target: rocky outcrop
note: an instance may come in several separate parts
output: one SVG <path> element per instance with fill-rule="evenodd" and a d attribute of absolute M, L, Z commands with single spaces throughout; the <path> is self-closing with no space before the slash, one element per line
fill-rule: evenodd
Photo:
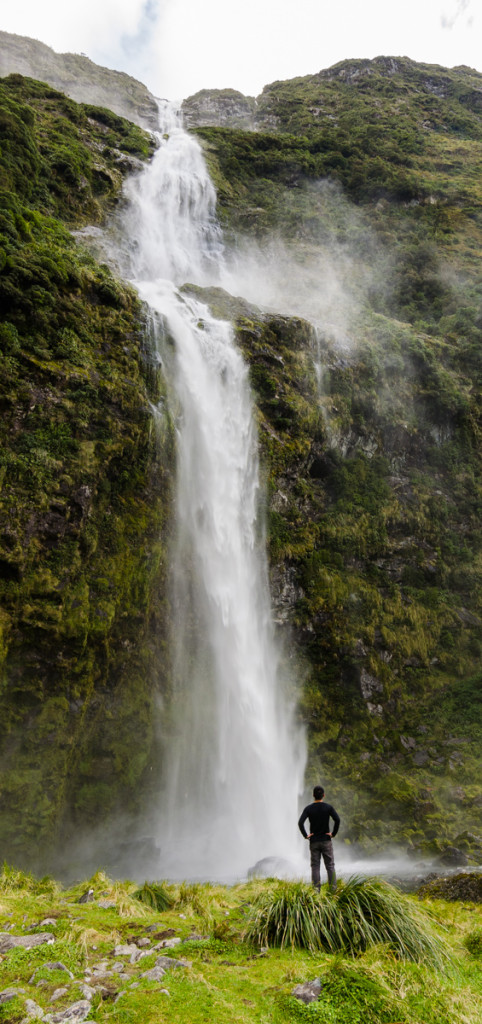
<path fill-rule="evenodd" d="M 158 126 L 158 113 L 156 101 L 145 85 L 128 75 L 99 66 L 82 54 L 59 54 L 39 40 L 0 31 L 0 77 L 15 73 L 30 77 L 47 83 L 76 101 L 105 107 L 147 129 L 155 131 Z"/>
<path fill-rule="evenodd" d="M 189 97 L 183 101 L 182 108 L 186 127 L 191 128 L 208 125 L 255 130 L 256 124 L 256 102 L 254 98 L 245 96 L 236 90 L 228 89 L 204 89 Z"/>

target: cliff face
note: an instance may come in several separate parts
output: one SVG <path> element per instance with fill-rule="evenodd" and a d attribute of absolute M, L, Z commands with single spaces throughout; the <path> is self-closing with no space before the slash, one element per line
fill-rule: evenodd
<path fill-rule="evenodd" d="M 151 756 L 154 692 L 161 682 L 164 623 L 165 530 L 170 491 L 170 439 L 166 433 L 161 461 L 148 404 L 159 395 L 160 382 L 151 362 L 146 327 L 138 298 L 76 243 L 67 226 L 101 220 L 118 197 L 124 173 L 151 152 L 151 141 L 141 130 L 100 108 L 80 107 L 47 86 L 14 76 L 0 84 L 0 115 L 5 140 L 0 171 L 2 192 L 0 301 L 4 312 L 1 327 L 1 484 L 0 515 L 1 669 L 0 712 L 2 721 L 0 813 L 3 855 L 29 860 L 55 843 L 68 807 L 70 823 L 96 821 L 123 801 L 124 810 L 139 802 L 139 782 Z"/>
<path fill-rule="evenodd" d="M 146 129 L 156 130 L 158 126 L 158 113 L 155 99 L 146 87 L 140 82 L 126 74 L 101 67 L 82 54 L 58 54 L 40 41 L 0 31 L 0 78 L 15 73 L 45 82 L 77 102 L 83 102 L 105 107 Z"/>
<path fill-rule="evenodd" d="M 351 842 L 378 846 L 383 838 L 416 849 L 436 849 L 450 840 L 468 851 L 466 832 L 480 833 L 480 713 L 481 588 L 480 565 L 480 409 L 482 302 L 478 257 L 482 240 L 480 168 L 482 159 L 481 76 L 467 68 L 448 70 L 402 59 L 380 58 L 374 61 L 347 61 L 317 75 L 267 86 L 254 103 L 249 130 L 229 122 L 230 101 L 219 91 L 190 98 L 183 105 L 203 144 L 218 189 L 220 217 L 235 249 L 234 264 L 247 266 L 244 294 L 258 295 L 267 308 L 310 314 L 316 331 L 249 309 L 232 308 L 240 340 L 251 364 L 253 388 L 257 392 L 268 485 L 273 600 L 285 644 L 304 679 L 301 712 L 310 732 L 309 782 L 322 775 L 341 804 L 355 808 L 348 827 Z M 229 309 L 228 299 L 211 296 L 211 308 Z M 214 114 L 212 126 L 205 126 L 210 103 Z"/>
<path fill-rule="evenodd" d="M 482 78 L 468 69 L 445 70 L 382 57 L 376 61 L 347 62 L 317 76 L 268 86 L 256 103 L 237 94 L 202 93 L 185 105 L 211 166 L 237 292 L 248 297 L 239 300 L 215 288 L 202 293 L 216 315 L 231 318 L 250 368 L 257 404 L 265 481 L 273 604 L 287 672 L 300 680 L 300 713 L 310 732 L 308 785 L 322 777 L 346 814 L 345 837 L 365 847 L 391 841 L 415 850 L 435 850 L 450 842 L 476 856 L 480 814 L 480 491 L 481 201 L 482 125 L 478 99 Z M 155 695 L 169 691 L 164 650 L 169 613 L 166 597 L 166 550 L 172 480 L 173 438 L 166 419 L 160 444 L 153 438 L 148 403 L 165 386 L 152 365 L 142 309 L 132 292 L 89 256 L 67 229 L 102 220 L 118 199 L 123 175 L 151 152 L 148 136 L 108 111 L 75 104 L 51 88 L 13 76 L 2 83 L 2 220 L 0 296 L 6 317 L 2 328 L 2 488 L 0 540 L 2 655 L 1 714 L 8 727 L 0 755 L 2 855 L 24 854 L 30 864 L 34 844 L 51 841 L 69 809 L 71 824 L 95 821 L 120 805 L 134 809 L 147 786 Z"/>

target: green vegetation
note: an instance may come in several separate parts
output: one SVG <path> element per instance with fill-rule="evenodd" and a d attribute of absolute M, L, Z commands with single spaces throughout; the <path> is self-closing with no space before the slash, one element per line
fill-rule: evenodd
<path fill-rule="evenodd" d="M 93 821 L 123 801 L 137 801 L 137 787 L 150 758 L 153 691 L 160 679 L 151 670 L 154 646 L 147 627 L 158 629 L 158 645 L 163 644 L 162 581 L 166 565 L 162 532 L 168 513 L 170 486 L 168 431 L 162 455 L 153 432 L 148 403 L 159 396 L 160 381 L 150 359 L 148 334 L 138 297 L 76 243 L 68 228 L 103 218 L 117 196 L 133 153 L 144 158 L 152 150 L 148 135 L 102 108 L 81 107 L 43 84 L 12 76 L 0 84 L 2 212 L 0 218 L 0 301 L 4 317 L 0 329 L 1 446 L 0 463 L 0 600 L 1 827 L 3 848 L 27 864 L 54 840 L 68 806 L 71 821 Z"/>
<path fill-rule="evenodd" d="M 262 269 L 277 265 L 284 299 L 308 276 L 311 296 L 321 293 L 316 330 L 302 318 L 258 309 L 215 288 L 201 293 L 216 315 L 230 319 L 249 365 L 259 424 L 273 598 L 287 677 L 300 680 L 299 713 L 309 730 L 308 788 L 321 777 L 344 819 L 340 840 L 371 852 L 391 843 L 415 853 L 442 855 L 454 845 L 470 863 L 481 861 L 479 689 L 482 642 L 480 518 L 481 487 L 480 404 L 482 321 L 480 76 L 468 69 L 446 70 L 383 57 L 375 61 L 350 61 L 314 76 L 269 86 L 245 111 L 257 130 L 210 126 L 198 129 L 219 193 L 219 213 L 228 238 L 242 253 L 255 239 Z M 149 408 L 165 385 L 151 358 L 144 314 L 133 292 L 75 242 L 70 229 L 101 222 L 118 200 L 124 173 L 153 150 L 147 134 L 107 110 L 74 103 L 47 86 L 14 75 L 0 83 L 2 213 L 0 217 L 1 382 L 0 531 L 0 711 L 7 728 L 0 753 L 0 817 L 6 852 L 30 866 L 33 849 L 54 842 L 68 807 L 70 832 L 150 795 L 154 691 L 168 695 L 166 549 L 172 481 L 173 430 L 166 418 L 155 438 Z M 229 91 L 218 102 L 238 104 Z"/>
<path fill-rule="evenodd" d="M 425 904 L 371 880 L 346 883 L 339 895 L 345 894 L 344 923 L 368 922 L 368 912 L 385 928 L 384 916 L 397 906 L 399 914 L 392 922 L 397 935 L 431 937 L 422 950 L 410 949 L 408 959 L 394 954 L 390 939 L 353 950 L 333 952 L 317 946 L 313 951 L 290 941 L 284 948 L 260 935 L 246 936 L 246 927 L 262 906 L 273 906 L 278 888 L 289 894 L 295 932 L 300 935 L 300 920 L 294 917 L 297 905 L 302 919 L 308 907 L 309 888 L 300 884 L 253 881 L 233 888 L 162 884 L 170 893 L 171 905 L 163 911 L 151 909 L 134 899 L 136 887 L 132 882 L 114 883 L 101 873 L 64 891 L 48 878 L 40 881 L 5 868 L 0 880 L 0 933 L 15 936 L 50 931 L 55 942 L 28 950 L 15 948 L 3 952 L 0 967 L 0 991 L 13 990 L 8 1001 L 0 1005 L 0 1020 L 11 1023 L 24 1019 L 27 999 L 33 1000 L 44 1012 L 61 1012 L 87 995 L 92 1007 L 88 1017 L 98 1021 L 193 1024 L 211 1019 L 222 1024 L 252 1024 L 267 1020 L 280 1024 L 296 1021 L 360 1024 L 422 1024 L 479 1024 L 482 1020 L 482 991 L 476 935 L 480 932 L 480 904 L 447 904 L 440 900 Z M 320 996 L 307 1006 L 294 996 L 295 987 L 316 979 L 321 982 Z M 144 976 L 166 957 L 182 963 L 157 978 Z M 323 891 L 312 899 L 312 908 L 322 907 L 331 897 Z M 443 953 L 442 969 L 430 961 L 435 950 Z M 94 902 L 79 904 L 79 897 L 91 888 Z M 306 916 L 306 926 L 313 928 L 313 921 Z M 358 913 L 363 902 L 363 919 Z"/>
<path fill-rule="evenodd" d="M 446 955 L 443 946 L 431 932 L 426 922 L 392 886 L 379 880 L 353 878 L 345 883 L 339 883 L 336 892 L 322 890 L 318 893 L 306 883 L 280 882 L 264 890 L 254 900 L 252 917 L 246 929 L 246 937 L 262 945 L 305 948 L 314 952 L 321 949 L 334 953 L 340 951 L 356 955 L 375 945 L 384 944 L 400 958 L 417 962 L 428 962 L 434 967 L 442 968 Z"/>
<path fill-rule="evenodd" d="M 481 733 L 479 705 L 482 614 L 480 543 L 480 405 L 482 321 L 480 168 L 482 163 L 481 76 L 465 67 L 450 71 L 402 59 L 380 58 L 374 61 L 347 61 L 319 74 L 267 86 L 256 102 L 254 132 L 226 127 L 228 108 L 222 126 L 197 128 L 218 188 L 219 212 L 229 238 L 249 252 L 254 237 L 260 270 L 283 258 L 278 301 L 297 302 L 296 282 L 311 281 L 309 299 L 336 278 L 335 302 L 321 312 L 316 334 L 298 320 L 285 320 L 209 292 L 211 309 L 234 320 L 240 344 L 248 360 L 259 412 L 260 438 L 267 480 L 269 544 L 275 607 L 286 624 L 287 646 L 295 645 L 303 682 L 299 713 L 309 727 L 309 784 L 323 778 L 335 803 L 350 810 L 342 835 L 355 847 L 371 850 L 392 842 L 415 851 L 442 854 L 448 842 L 476 861 L 480 859 L 481 810 L 479 792 Z M 292 598 L 283 598 L 288 580 Z"/>

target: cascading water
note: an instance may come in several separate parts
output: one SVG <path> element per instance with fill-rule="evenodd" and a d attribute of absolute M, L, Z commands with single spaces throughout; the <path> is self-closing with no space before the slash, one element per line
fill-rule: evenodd
<path fill-rule="evenodd" d="M 167 104 L 162 106 L 159 147 L 148 169 L 128 183 L 123 229 L 129 241 L 132 278 L 141 296 L 158 316 L 160 346 L 167 335 L 174 343 L 174 355 L 164 361 L 171 366 L 178 436 L 177 503 L 171 617 L 173 621 L 173 693 L 168 735 L 163 736 L 163 781 L 160 787 L 157 832 L 161 851 L 160 876 L 216 879 L 242 877 L 250 865 L 270 854 L 299 862 L 299 839 L 296 826 L 299 793 L 302 789 L 305 755 L 303 734 L 295 727 L 291 706 L 283 695 L 272 627 L 262 530 L 257 519 L 259 492 L 257 442 L 246 366 L 234 343 L 230 324 L 214 319 L 205 305 L 175 288 L 186 281 L 202 285 L 217 283 L 222 267 L 222 240 L 215 216 L 215 194 L 198 143 L 183 130 L 179 115 Z"/>

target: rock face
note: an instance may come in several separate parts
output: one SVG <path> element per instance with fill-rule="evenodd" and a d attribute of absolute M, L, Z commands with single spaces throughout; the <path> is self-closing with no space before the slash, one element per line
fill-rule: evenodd
<path fill-rule="evenodd" d="M 245 96 L 241 93 L 232 89 L 218 90 L 206 90 L 200 91 L 183 101 L 182 108 L 186 127 L 191 128 L 206 125 L 214 125 L 222 127 L 240 128 L 248 130 L 255 130 L 256 124 L 256 102 L 254 98 Z"/>
<path fill-rule="evenodd" d="M 150 757 L 153 691 L 158 686 L 156 640 L 147 636 L 160 610 L 164 558 L 161 522 L 167 522 L 171 471 L 158 462 L 165 445 L 154 437 L 149 407 L 160 396 L 158 372 L 152 362 L 141 306 L 135 294 L 102 268 L 66 228 L 101 220 L 116 202 L 126 170 L 123 155 L 148 156 L 151 140 L 144 131 L 108 111 L 82 108 L 50 86 L 15 75 L 0 81 L 0 104 L 9 135 L 9 152 L 1 151 L 0 172 L 3 188 L 1 233 L 0 324 L 1 479 L 0 512 L 0 769 L 3 787 L 0 814 L 1 857 L 32 862 L 55 838 L 67 807 L 75 804 L 77 821 L 95 818 L 126 797 L 125 782 L 137 807 L 139 779 Z"/>
<path fill-rule="evenodd" d="M 0 36 L 0 77 L 16 73 L 46 82 L 76 101 L 105 107 L 147 129 L 154 130 L 158 127 L 157 105 L 155 99 L 143 84 L 125 73 L 115 71 L 99 66 L 82 54 L 58 54 L 45 44 L 33 39 L 1 31 Z"/>

